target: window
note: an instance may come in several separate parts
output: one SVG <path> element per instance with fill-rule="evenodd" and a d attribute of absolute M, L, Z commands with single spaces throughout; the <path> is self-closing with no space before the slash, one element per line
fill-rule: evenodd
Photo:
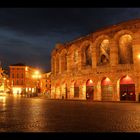
<path fill-rule="evenodd" d="M 19 78 L 19 74 L 17 74 L 17 78 Z"/>
<path fill-rule="evenodd" d="M 92 65 L 91 52 L 91 51 L 89 44 L 85 49 L 85 59 L 86 65 Z"/>
<path fill-rule="evenodd" d="M 13 85 L 15 85 L 14 79 L 12 82 Z"/>
<path fill-rule="evenodd" d="M 104 39 L 101 43 L 99 47 L 99 60 L 98 64 L 101 65 L 105 65 L 110 63 L 110 51 L 109 40 L 108 39 Z"/>
<path fill-rule="evenodd" d="M 21 80 L 21 85 L 23 85 L 23 80 Z"/>
<path fill-rule="evenodd" d="M 19 83 L 18 79 L 16 82 L 17 86 Z"/>
<path fill-rule="evenodd" d="M 14 78 L 14 74 L 12 74 L 12 78 Z"/>
<path fill-rule="evenodd" d="M 23 72 L 21 75 L 21 78 L 23 78 L 24 74 L 23 76 Z"/>

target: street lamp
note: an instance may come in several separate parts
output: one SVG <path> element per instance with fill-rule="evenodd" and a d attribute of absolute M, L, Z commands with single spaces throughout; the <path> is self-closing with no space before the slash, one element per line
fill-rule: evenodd
<path fill-rule="evenodd" d="M 36 87 L 36 92 L 37 94 L 40 93 L 40 81 L 39 81 L 41 77 L 41 75 L 39 71 L 37 69 L 37 72 L 36 70 L 32 76 L 32 78 L 36 79 L 37 80 Z"/>

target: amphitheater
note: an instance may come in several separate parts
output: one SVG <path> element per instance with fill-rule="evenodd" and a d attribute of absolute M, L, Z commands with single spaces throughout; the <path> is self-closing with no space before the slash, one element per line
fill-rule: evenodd
<path fill-rule="evenodd" d="M 127 21 L 108 27 L 103 28 L 87 35 L 66 43 L 62 44 L 56 44 L 56 45 L 51 54 L 51 69 L 52 73 L 51 78 L 51 98 L 56 99 L 69 99 L 82 100 L 105 101 L 139 101 L 140 91 L 140 19 L 135 19 L 133 20 Z"/>

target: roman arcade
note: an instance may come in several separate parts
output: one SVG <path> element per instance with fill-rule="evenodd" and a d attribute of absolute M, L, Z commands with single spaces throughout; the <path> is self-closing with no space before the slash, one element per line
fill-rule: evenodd
<path fill-rule="evenodd" d="M 63 44 L 56 44 L 56 46 L 52 52 L 51 57 L 51 66 L 52 70 L 51 83 L 51 98 L 60 99 L 73 99 L 86 100 L 109 101 L 119 101 L 123 100 L 134 101 L 138 101 L 140 93 L 140 31 L 140 20 L 135 20 L 126 22 L 117 25 L 102 29 L 88 35 L 67 43 Z"/>

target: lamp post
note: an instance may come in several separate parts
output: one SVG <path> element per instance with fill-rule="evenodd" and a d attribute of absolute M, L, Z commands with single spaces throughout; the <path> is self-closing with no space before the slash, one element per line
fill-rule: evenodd
<path fill-rule="evenodd" d="M 35 71 L 33 75 L 32 76 L 35 80 L 36 78 L 36 92 L 37 94 L 40 93 L 40 81 L 41 75 L 39 71 Z"/>

